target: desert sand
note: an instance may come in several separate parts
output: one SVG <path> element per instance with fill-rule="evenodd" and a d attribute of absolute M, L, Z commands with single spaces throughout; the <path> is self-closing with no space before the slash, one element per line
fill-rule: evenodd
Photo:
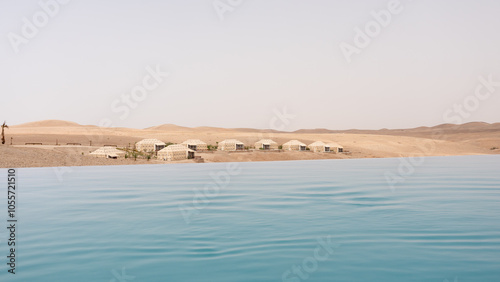
<path fill-rule="evenodd" d="M 196 153 L 207 162 L 234 162 L 323 159 L 380 158 L 419 156 L 435 156 L 500 154 L 500 123 L 491 124 L 478 122 L 459 125 L 445 124 L 433 127 L 422 127 L 411 129 L 389 130 L 351 130 L 339 131 L 323 129 L 301 130 L 293 132 L 282 132 L 270 130 L 248 129 L 232 129 L 209 127 L 189 128 L 168 124 L 142 129 L 118 128 L 104 128 L 91 125 L 81 125 L 73 122 L 53 120 L 48 120 L 11 126 L 6 131 L 6 145 L 0 145 L 0 167 L 51 167 L 68 166 L 176 163 L 190 163 L 194 160 L 167 162 L 154 159 L 106 159 L 91 157 L 89 153 L 104 145 L 113 145 L 119 147 L 132 147 L 134 143 L 146 138 L 156 138 L 165 142 L 180 143 L 188 139 L 200 139 L 209 144 L 216 145 L 216 142 L 226 139 L 235 138 L 252 147 L 255 142 L 261 139 L 271 139 L 282 144 L 294 138 L 308 144 L 317 141 L 329 141 L 341 144 L 347 152 L 338 154 L 305 152 L 265 152 L 261 151 L 235 152 L 216 152 Z M 26 143 L 42 143 L 35 145 Z"/>

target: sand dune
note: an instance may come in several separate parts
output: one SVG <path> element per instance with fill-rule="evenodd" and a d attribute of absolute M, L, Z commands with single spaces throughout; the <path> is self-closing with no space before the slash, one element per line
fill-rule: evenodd
<path fill-rule="evenodd" d="M 26 123 L 12 126 L 13 127 L 21 128 L 28 127 L 79 127 L 84 126 L 77 123 L 69 121 L 57 120 L 46 120 L 42 121 L 30 122 Z"/>
<path fill-rule="evenodd" d="M 151 130 L 166 131 L 192 131 L 193 129 L 188 127 L 184 127 L 172 124 L 165 124 L 156 126 L 150 127 L 145 129 L 147 130 Z"/>

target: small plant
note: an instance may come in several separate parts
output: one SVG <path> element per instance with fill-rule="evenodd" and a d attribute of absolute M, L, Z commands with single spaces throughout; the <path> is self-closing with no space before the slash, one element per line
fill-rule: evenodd
<path fill-rule="evenodd" d="M 500 148 L 497 147 L 494 147 L 490 148 L 490 150 L 496 150 Z"/>
<path fill-rule="evenodd" d="M 127 159 L 128 159 L 129 155 L 128 157 L 128 154 L 125 154 L 124 158 Z"/>
<path fill-rule="evenodd" d="M 278 147 L 279 150 L 282 150 L 283 148 L 282 144 L 281 146 L 280 144 Z"/>
<path fill-rule="evenodd" d="M 148 161 L 151 159 L 151 154 L 148 154 L 146 157 Z"/>
<path fill-rule="evenodd" d="M 84 152 L 82 152 L 81 155 L 84 155 Z"/>

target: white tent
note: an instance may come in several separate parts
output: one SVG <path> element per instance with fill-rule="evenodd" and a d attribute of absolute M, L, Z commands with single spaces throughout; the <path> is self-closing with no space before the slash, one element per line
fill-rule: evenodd
<path fill-rule="evenodd" d="M 307 147 L 313 152 L 327 152 L 329 151 L 329 147 L 327 148 L 325 143 L 321 141 L 317 141 L 312 143 Z"/>
<path fill-rule="evenodd" d="M 165 148 L 166 144 L 160 140 L 156 139 L 144 139 L 136 143 L 136 150 L 143 152 L 155 152 Z"/>
<path fill-rule="evenodd" d="M 118 148 L 112 147 L 102 147 L 89 154 L 91 155 L 91 156 L 103 158 L 114 158 L 123 157 L 125 154 L 125 152 L 117 149 Z"/>
<path fill-rule="evenodd" d="M 181 144 L 190 149 L 196 151 L 203 151 L 208 150 L 208 147 L 206 143 L 198 139 L 190 139 L 188 140 L 187 140 L 182 143 Z"/>
<path fill-rule="evenodd" d="M 228 139 L 218 143 L 218 150 L 229 151 L 245 150 L 244 149 L 244 143 L 238 140 L 234 139 Z"/>
<path fill-rule="evenodd" d="M 195 151 L 188 148 L 184 145 L 180 144 L 175 144 L 177 145 L 170 145 L 165 148 L 157 152 L 157 158 L 162 160 L 171 161 L 179 160 L 188 159 L 194 158 L 194 153 Z"/>
<path fill-rule="evenodd" d="M 275 141 L 268 139 L 264 139 L 257 141 L 255 144 L 255 148 L 261 150 L 274 150 L 278 149 L 278 145 Z"/>
<path fill-rule="evenodd" d="M 282 145 L 282 149 L 284 150 L 295 151 L 305 151 L 306 149 L 306 144 L 303 143 L 297 140 L 290 140 Z"/>
<path fill-rule="evenodd" d="M 343 146 L 337 143 L 331 142 L 327 143 L 326 146 L 328 146 L 330 151 L 336 153 L 340 153 L 344 151 L 344 150 Z"/>

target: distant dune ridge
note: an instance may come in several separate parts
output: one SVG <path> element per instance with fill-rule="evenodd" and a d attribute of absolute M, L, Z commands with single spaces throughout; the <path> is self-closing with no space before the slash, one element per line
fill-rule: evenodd
<path fill-rule="evenodd" d="M 169 124 L 164 124 L 162 125 L 154 126 L 146 128 L 144 129 L 149 130 L 153 130 L 172 131 L 183 131 L 183 130 L 187 131 L 191 131 L 192 129 L 193 128 L 178 126 L 179 125 Z"/>
<path fill-rule="evenodd" d="M 492 123 L 492 124 L 484 122 L 470 122 L 463 124 L 444 124 L 438 125 L 431 127 L 423 126 L 415 128 L 403 129 L 389 129 L 385 128 L 377 130 L 367 130 L 357 129 L 341 130 L 319 129 L 302 129 L 294 131 L 294 133 L 307 133 L 311 134 L 326 133 L 357 133 L 368 134 L 373 133 L 378 134 L 397 133 L 404 132 L 408 133 L 413 132 L 427 132 L 440 130 L 445 131 L 453 130 L 454 131 L 460 130 L 475 131 L 486 131 L 490 130 L 495 131 L 500 130 L 500 123 Z"/>
<path fill-rule="evenodd" d="M 238 128 L 225 128 L 204 126 L 198 127 L 187 127 L 170 124 L 164 124 L 145 128 L 145 130 L 168 131 L 226 131 L 249 132 L 274 133 L 295 133 L 318 134 L 334 134 L 343 133 L 366 134 L 392 134 L 404 132 L 407 133 L 419 133 L 440 130 L 444 131 L 451 130 L 458 131 L 462 130 L 473 131 L 496 131 L 500 130 L 500 123 L 472 122 L 458 125 L 454 124 L 442 124 L 431 127 L 424 126 L 406 129 L 387 129 L 385 128 L 377 130 L 352 129 L 344 130 L 335 130 L 322 128 L 312 129 L 301 129 L 291 132 L 281 131 L 270 129 Z M 13 127 L 21 128 L 30 127 L 80 127 L 84 126 L 97 127 L 94 125 L 81 125 L 75 122 L 60 120 L 44 120 L 40 121 L 30 122 L 12 126 Z"/>

